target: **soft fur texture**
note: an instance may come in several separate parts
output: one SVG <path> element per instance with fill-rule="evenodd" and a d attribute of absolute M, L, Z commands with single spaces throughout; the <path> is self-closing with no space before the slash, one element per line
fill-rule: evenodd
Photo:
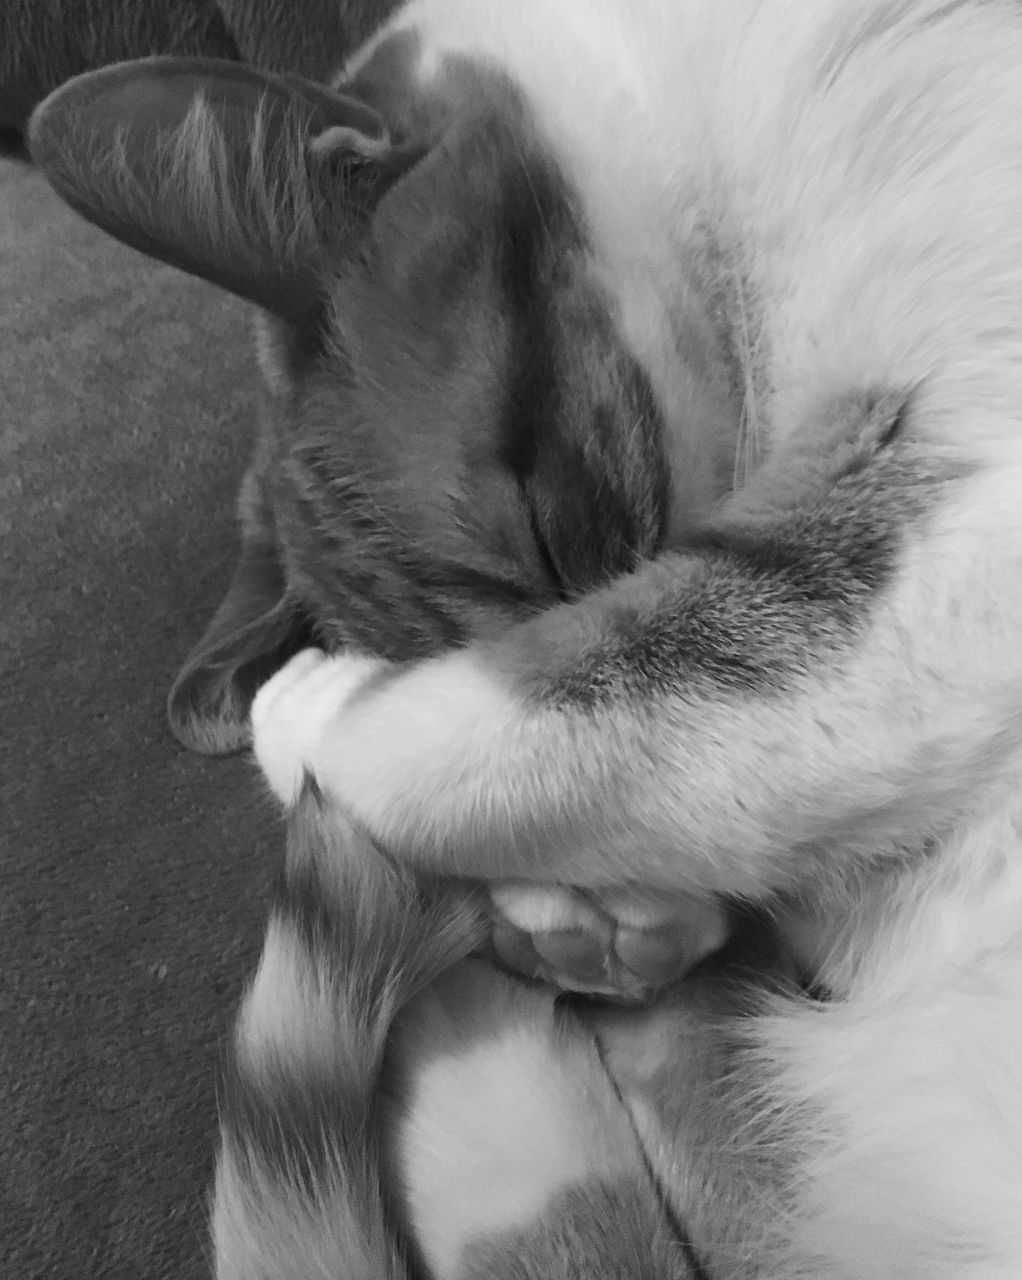
<path fill-rule="evenodd" d="M 124 176 L 143 197 L 127 219 L 190 269 L 222 281 L 223 248 L 202 248 L 203 218 L 227 202 L 238 215 L 231 270 L 257 249 L 238 293 L 283 267 L 285 323 L 265 332 L 263 358 L 278 386 L 278 420 L 246 493 L 249 545 L 277 568 L 248 624 L 268 667 L 311 633 L 339 653 L 295 659 L 256 699 L 256 753 L 285 802 L 313 775 L 329 818 L 427 875 L 546 880 L 599 892 L 628 886 L 751 903 L 773 914 L 826 1004 L 789 993 L 742 1002 L 726 973 L 645 1015 L 598 1020 L 578 1033 L 596 1041 L 644 1150 L 643 1210 L 662 1214 L 684 1259 L 610 1260 L 592 1238 L 547 1254 L 560 1181 L 509 1237 L 450 1180 L 451 1198 L 473 1212 L 438 1220 L 436 1181 L 451 1169 L 428 1112 L 489 1071 L 466 1002 L 451 1029 L 427 1012 L 410 1043 L 428 1058 L 435 1033 L 451 1075 L 405 1097 L 409 1128 L 345 1201 L 355 1205 L 425 1145 L 438 1163 L 398 1185 L 387 1230 L 426 1251 L 436 1275 L 491 1275 L 520 1253 L 528 1274 L 674 1274 L 684 1265 L 716 1277 L 1016 1277 L 1022 1269 L 1019 767 L 1018 407 L 1022 390 L 1022 14 L 999 0 L 735 0 L 412 1 L 341 77 L 343 93 L 378 113 L 390 143 L 380 149 L 294 100 L 296 127 L 273 135 L 305 141 L 313 211 L 282 260 L 259 236 L 266 194 L 287 226 L 289 193 L 265 181 L 265 107 L 281 89 L 252 79 L 249 109 L 217 120 L 237 146 L 193 139 L 182 170 L 149 163 L 194 117 L 146 68 L 72 86 L 43 109 L 33 133 L 40 162 L 89 216 L 125 235 Z M 309 1200 L 319 1211 L 374 1135 L 339 1132 L 345 1155 L 305 1174 L 303 1199 L 231 1153 L 238 1130 L 227 1117 L 219 1205 L 242 1205 L 218 1258 L 224 1275 L 266 1239 L 308 1238 Z M 319 1013 L 303 998 L 311 954 L 270 932 L 271 985 L 257 981 L 244 1014 L 272 1042 L 285 988 L 302 1014 L 286 1040 L 308 1052 L 280 1066 L 270 1091 L 241 1071 L 244 1094 L 276 1133 L 324 1116 L 298 1087 L 318 1050 Z M 442 626 L 414 653 L 408 627 L 381 637 L 382 601 L 347 585 L 366 610 L 331 614 L 340 576 L 374 545 L 414 583 L 400 546 L 477 573 L 448 575 Z M 207 699 L 191 698 L 179 723 L 221 747 L 242 740 L 252 648 L 234 647 L 244 661 L 202 664 Z M 154 94 L 155 112 L 111 131 L 109 106 L 126 82 Z M 539 1015 L 493 1085 L 510 1093 L 544 1038 Z M 70 152 L 111 155 L 117 180 L 84 190 Z M 584 1164 L 564 1173 L 589 1215 L 600 1212 L 599 1168 Z M 415 500 L 379 505 L 363 478 L 395 473 Z M 483 587 L 500 604 L 475 628 L 457 610 Z M 344 1082 L 346 1033 L 329 1036 L 332 1080 Z M 353 1229 L 349 1268 L 374 1275 Z M 274 1173 L 290 1177 L 287 1142 L 275 1144 Z M 598 1135 L 614 1108 L 588 1111 Z M 366 956 L 368 980 L 388 959 Z"/>

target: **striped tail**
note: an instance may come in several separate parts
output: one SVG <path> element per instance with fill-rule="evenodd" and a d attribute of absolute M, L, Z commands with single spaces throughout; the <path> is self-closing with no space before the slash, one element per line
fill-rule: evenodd
<path fill-rule="evenodd" d="M 332 805 L 328 815 L 318 789 L 309 781 L 289 817 L 287 856 L 258 971 L 240 1009 L 221 1107 L 221 1141 L 213 1197 L 212 1226 L 216 1280 L 408 1280 L 402 1246 L 389 1218 L 381 1181 L 377 1116 L 377 1087 L 387 1033 L 396 1013 L 433 979 L 471 951 L 481 940 L 483 920 L 469 897 L 448 885 L 429 886 L 390 864 Z"/>

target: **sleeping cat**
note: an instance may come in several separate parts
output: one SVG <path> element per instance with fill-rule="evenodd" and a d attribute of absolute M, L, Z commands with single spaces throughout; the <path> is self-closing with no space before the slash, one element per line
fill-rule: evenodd
<path fill-rule="evenodd" d="M 412 0 L 347 68 L 336 96 L 298 82 L 154 64 L 73 82 L 35 119 L 35 154 L 70 201 L 128 241 L 246 296 L 277 317 L 263 354 L 279 385 L 281 428 L 248 486 L 249 558 L 185 698 L 215 746 L 232 741 L 256 686 L 311 638 L 337 652 L 300 654 L 258 696 L 256 756 L 282 800 L 320 806 L 337 861 L 378 850 L 425 875 L 568 886 L 604 904 L 658 894 L 718 921 L 722 899 L 766 909 L 828 1003 L 783 992 L 750 1009 L 725 978 L 698 979 L 647 1013 L 596 1014 L 548 1036 L 539 1006 L 496 1055 L 524 1090 L 427 1047 L 452 1009 L 474 1019 L 474 961 L 420 995 L 395 1027 L 395 1072 L 425 1044 L 424 1086 L 412 1081 L 385 1142 L 386 1223 L 436 1275 L 513 1274 L 521 1239 L 552 1240 L 542 1216 L 602 1172 L 598 1154 L 499 1217 L 504 1130 L 490 1175 L 445 1158 L 471 1084 L 553 1103 L 512 1136 L 528 1150 L 563 1106 L 562 1067 L 585 1095 L 593 1133 L 615 1133 L 622 1105 L 640 1148 L 618 1140 L 644 1238 L 671 1240 L 668 1255 L 608 1263 L 611 1273 L 776 1277 L 1017 1277 L 1022 1271 L 1022 806 L 1018 793 L 1022 599 L 1017 444 L 1022 373 L 1022 14 L 1010 0 L 639 0 Z M 262 1083 L 249 1074 L 249 1111 L 307 1145 L 269 1142 L 221 1165 L 221 1274 L 317 1274 L 299 1249 L 313 1239 L 321 1274 L 388 1274 L 342 1224 L 367 1202 L 345 1159 L 375 1170 L 374 1132 L 352 1131 L 308 1081 L 344 1077 L 346 1031 L 316 933 L 295 928 L 266 957 L 240 1025 L 279 1051 Z M 443 623 L 413 652 L 398 620 L 392 652 L 351 621 L 324 635 L 331 561 L 315 554 L 341 505 L 352 513 L 332 561 L 376 619 L 378 502 L 401 547 L 426 549 L 418 563 L 379 548 L 411 606 L 419 573 L 437 572 L 456 616 L 491 591 L 488 620 Z M 558 1245 L 536 1275 L 600 1274 L 593 1240 Z M 351 482 L 379 458 L 401 486 L 372 499 Z M 459 478 L 444 507 L 469 524 L 430 515 L 438 476 Z M 475 942 L 415 970 L 401 1000 Z M 547 591 L 514 604 L 523 566 Z M 272 605 L 249 585 L 277 575 Z M 578 894 L 557 919 L 574 929 Z M 302 1165 L 309 1143 L 327 1159 Z"/>

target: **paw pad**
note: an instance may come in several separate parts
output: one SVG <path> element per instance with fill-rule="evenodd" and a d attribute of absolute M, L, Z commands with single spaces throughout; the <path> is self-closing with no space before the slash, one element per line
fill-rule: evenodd
<path fill-rule="evenodd" d="M 627 1002 L 641 1002 L 685 976 L 693 966 L 720 947 L 726 940 L 730 929 L 723 908 L 711 900 L 678 897 L 661 900 L 633 892 L 591 893 L 560 887 L 513 882 L 491 888 L 494 915 L 492 946 L 503 964 L 528 977 L 544 981 L 568 991 L 592 994 Z"/>

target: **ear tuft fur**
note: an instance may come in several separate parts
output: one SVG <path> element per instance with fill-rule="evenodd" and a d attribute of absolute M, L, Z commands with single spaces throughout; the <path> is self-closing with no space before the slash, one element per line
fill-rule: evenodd
<path fill-rule="evenodd" d="M 360 155 L 369 158 L 383 157 L 390 151 L 392 143 L 388 133 L 378 139 L 369 137 L 345 126 L 332 126 L 312 139 L 309 144 L 310 152 L 317 156 L 327 156 L 335 154 L 339 151 Z"/>

